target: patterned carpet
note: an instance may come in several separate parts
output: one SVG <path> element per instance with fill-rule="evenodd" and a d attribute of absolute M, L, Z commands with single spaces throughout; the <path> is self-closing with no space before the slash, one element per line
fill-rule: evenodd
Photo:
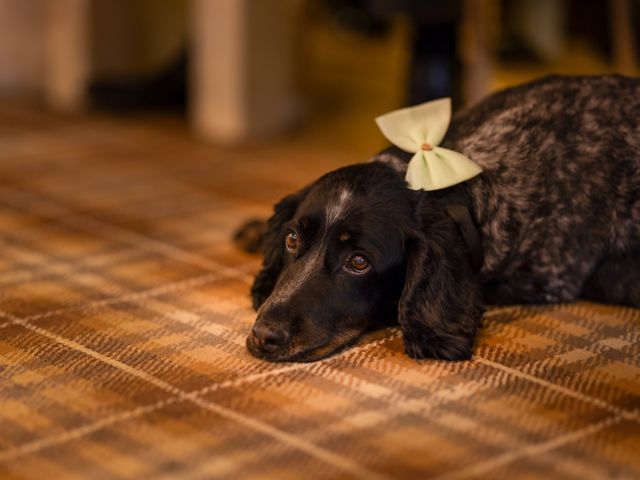
<path fill-rule="evenodd" d="M 287 479 L 636 478 L 640 477 L 640 322 L 639 310 L 585 303 L 531 308 L 513 307 L 489 310 L 473 362 L 410 361 L 404 354 L 397 328 L 372 334 L 353 349 L 313 364 L 269 364 L 250 357 L 243 344 L 254 317 L 247 291 L 260 259 L 238 252 L 229 240 L 234 229 L 247 218 L 266 215 L 275 199 L 329 169 L 356 160 L 354 151 L 316 137 L 232 150 L 217 149 L 191 140 L 181 123 L 170 119 L 141 120 L 95 117 L 62 119 L 5 107 L 0 110 L 0 478 L 114 478 L 131 479 L 252 478 Z"/>

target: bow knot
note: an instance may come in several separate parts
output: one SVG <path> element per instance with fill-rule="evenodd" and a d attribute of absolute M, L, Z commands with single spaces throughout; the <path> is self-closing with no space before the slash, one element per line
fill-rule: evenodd
<path fill-rule="evenodd" d="M 481 173 L 482 169 L 474 162 L 463 154 L 438 146 L 444 138 L 450 122 L 451 114 L 451 103 L 450 98 L 444 98 L 416 106 L 394 111 L 376 118 L 376 122 L 384 135 L 391 143 L 403 150 L 414 154 L 408 166 L 405 179 L 413 190 L 425 190 L 429 191 L 441 189 L 463 182 Z"/>

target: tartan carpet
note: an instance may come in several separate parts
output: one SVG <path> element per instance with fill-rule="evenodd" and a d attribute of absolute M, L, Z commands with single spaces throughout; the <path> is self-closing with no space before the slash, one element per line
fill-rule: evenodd
<path fill-rule="evenodd" d="M 276 198 L 327 170 L 355 159 L 326 142 L 302 137 L 284 144 L 226 150 L 196 143 L 172 120 L 137 121 L 93 117 L 62 119 L 28 111 L 0 108 L 0 478 L 264 478 L 268 479 L 331 478 L 390 479 L 417 478 L 640 478 L 640 310 L 581 302 L 559 306 L 511 307 L 489 310 L 472 362 L 412 361 L 404 355 L 399 330 L 390 328 L 370 335 L 352 349 L 311 364 L 271 364 L 254 359 L 245 351 L 244 340 L 254 318 L 247 291 L 260 259 L 238 252 L 229 241 L 234 229 L 247 218 L 267 215 Z"/>

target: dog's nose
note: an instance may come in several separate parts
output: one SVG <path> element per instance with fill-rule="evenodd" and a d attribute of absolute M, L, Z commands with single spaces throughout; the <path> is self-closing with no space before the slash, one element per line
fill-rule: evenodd
<path fill-rule="evenodd" d="M 257 322 L 252 329 L 252 334 L 258 345 L 264 350 L 268 352 L 273 352 L 286 343 L 288 339 L 288 333 L 284 330 L 262 322 Z"/>

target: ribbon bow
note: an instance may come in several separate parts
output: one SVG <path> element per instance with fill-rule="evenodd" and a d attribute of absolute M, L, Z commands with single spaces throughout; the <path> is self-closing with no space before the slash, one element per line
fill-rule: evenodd
<path fill-rule="evenodd" d="M 413 190 L 424 190 L 429 191 L 442 189 L 465 181 L 481 173 L 482 169 L 474 162 L 460 153 L 438 146 L 444 138 L 451 119 L 451 98 L 443 98 L 416 106 L 397 110 L 378 117 L 375 120 L 384 136 L 393 144 L 403 150 L 414 154 L 408 165 L 405 179 Z"/>

